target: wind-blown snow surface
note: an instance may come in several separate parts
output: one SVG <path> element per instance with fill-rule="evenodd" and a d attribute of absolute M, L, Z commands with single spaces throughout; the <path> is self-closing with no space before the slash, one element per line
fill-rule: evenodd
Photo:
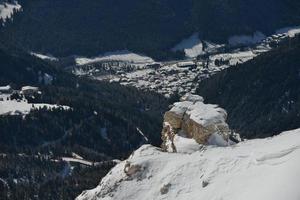
<path fill-rule="evenodd" d="M 198 33 L 195 33 L 190 37 L 186 39 L 183 40 L 173 48 L 172 47 L 172 51 L 179 51 L 184 50 L 186 56 L 190 58 L 194 58 L 203 53 L 203 45 L 201 41 L 198 36 Z"/>
<path fill-rule="evenodd" d="M 150 145 L 144 145 L 139 149 L 126 161 L 120 163 L 103 179 L 97 188 L 82 193 L 76 200 L 94 200 L 98 199 L 113 200 L 163 200 L 194 200 L 198 199 L 213 200 L 300 200 L 300 192 L 299 188 L 300 182 L 300 129 L 281 133 L 280 135 L 272 138 L 251 140 L 228 147 L 219 147 L 209 146 L 198 150 L 193 144 L 194 151 L 189 150 L 190 153 L 166 153 Z M 138 166 L 135 174 L 129 177 L 125 174 L 124 169 L 129 162 L 131 166 Z"/>
<path fill-rule="evenodd" d="M 0 18 L 5 22 L 7 18 L 11 18 L 14 13 L 14 11 L 19 11 L 21 9 L 21 5 L 16 2 L 14 3 L 16 4 L 7 3 L 1 4 L 0 2 Z"/>
<path fill-rule="evenodd" d="M 152 58 L 145 56 L 137 54 L 125 50 L 123 51 L 109 52 L 102 55 L 94 58 L 90 58 L 80 57 L 76 58 L 75 61 L 77 65 L 83 65 L 97 62 L 106 61 L 119 61 L 128 62 L 136 64 L 149 64 L 154 63 L 154 60 Z"/>

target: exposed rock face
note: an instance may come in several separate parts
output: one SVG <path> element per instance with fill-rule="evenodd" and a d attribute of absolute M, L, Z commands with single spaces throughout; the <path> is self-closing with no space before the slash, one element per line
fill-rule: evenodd
<path fill-rule="evenodd" d="M 141 171 L 141 166 L 137 165 L 133 165 L 128 162 L 126 162 L 124 169 L 125 174 L 130 177 L 136 174 L 137 172 Z"/>
<path fill-rule="evenodd" d="M 162 134 L 163 143 L 162 146 L 163 149 L 170 152 L 176 152 L 176 146 L 173 140 L 175 135 L 178 134 L 185 135 L 186 137 L 195 139 L 199 144 L 206 144 L 209 142 L 215 142 L 222 143 L 219 145 L 226 146 L 229 142 L 229 136 L 231 132 L 227 123 L 226 122 L 227 114 L 225 110 L 221 108 L 216 105 L 208 104 L 204 104 L 203 101 L 204 101 L 202 97 L 195 95 L 186 95 L 181 98 L 180 102 L 175 103 L 171 109 L 171 110 L 165 113 Z"/>
<path fill-rule="evenodd" d="M 176 147 L 174 143 L 174 139 L 175 135 L 176 135 L 172 126 L 169 122 L 164 122 L 163 126 L 162 135 L 163 142 L 162 147 L 163 150 L 170 152 L 177 152 L 177 151 Z"/>
<path fill-rule="evenodd" d="M 168 193 L 169 191 L 170 186 L 171 188 L 171 184 L 170 183 L 165 185 L 160 189 L 160 193 L 163 195 Z"/>

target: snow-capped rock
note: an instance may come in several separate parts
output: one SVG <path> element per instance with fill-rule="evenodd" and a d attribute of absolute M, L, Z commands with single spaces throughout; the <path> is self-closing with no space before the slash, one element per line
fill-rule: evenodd
<path fill-rule="evenodd" d="M 126 161 L 122 162 L 112 169 L 108 175 L 104 177 L 98 187 L 88 191 L 84 191 L 76 200 L 126 200 L 124 199 L 136 200 L 140 199 L 147 200 L 192 200 L 196 199 L 217 200 L 251 200 L 255 199 L 274 200 L 300 200 L 299 180 L 300 172 L 300 129 L 291 131 L 285 132 L 272 138 L 249 140 L 230 147 L 215 147 L 209 146 L 204 148 L 200 148 L 188 153 L 174 153 L 162 152 L 161 149 L 148 145 L 143 146 L 132 154 Z M 130 176 L 127 174 L 130 167 L 135 170 L 131 170 Z"/>
<path fill-rule="evenodd" d="M 192 138 L 196 140 L 199 144 L 207 144 L 211 141 L 214 145 L 218 145 L 225 146 L 230 144 L 229 139 L 230 131 L 229 127 L 226 122 L 227 114 L 225 110 L 217 106 L 218 105 L 205 104 L 202 97 L 196 95 L 192 95 L 188 94 L 181 98 L 181 101 L 174 104 L 170 111 L 166 112 L 164 116 L 164 124 L 162 132 L 163 145 L 162 146 L 164 150 L 171 152 L 177 152 L 176 144 L 175 146 L 174 142 L 174 138 L 176 134 L 184 135 L 188 138 Z"/>

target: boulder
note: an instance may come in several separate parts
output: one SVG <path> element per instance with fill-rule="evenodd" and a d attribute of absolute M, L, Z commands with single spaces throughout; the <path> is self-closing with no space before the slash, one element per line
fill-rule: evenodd
<path fill-rule="evenodd" d="M 128 176 L 130 177 L 134 175 L 138 172 L 140 172 L 142 167 L 138 165 L 134 165 L 129 162 L 126 162 L 125 166 L 124 167 L 124 173 Z"/>
<path fill-rule="evenodd" d="M 202 144 L 208 144 L 212 135 L 215 139 L 216 137 L 215 133 L 219 135 L 218 140 L 213 141 L 220 141 L 220 138 L 224 140 L 219 144 L 223 146 L 230 143 L 229 136 L 231 132 L 227 123 L 226 122 L 227 114 L 225 110 L 216 105 L 209 104 L 205 104 L 203 98 L 199 96 L 195 95 L 184 95 L 180 100 L 180 102 L 174 103 L 171 109 L 165 113 L 164 117 L 164 121 L 162 133 L 162 138 L 163 142 L 162 147 L 165 151 L 176 152 L 176 146 L 173 141 L 174 135 L 179 134 L 183 135 L 188 138 L 193 138 L 197 143 Z"/>

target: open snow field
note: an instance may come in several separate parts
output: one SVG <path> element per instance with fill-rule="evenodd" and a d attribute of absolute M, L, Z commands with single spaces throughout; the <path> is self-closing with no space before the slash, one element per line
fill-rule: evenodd
<path fill-rule="evenodd" d="M 64 106 L 48 104 L 37 103 L 33 104 L 27 102 L 27 100 L 23 99 L 25 100 L 16 101 L 18 100 L 7 100 L 7 97 L 10 95 L 5 95 L 1 94 L 0 97 L 1 101 L 0 102 L 0 115 L 25 115 L 29 113 L 30 113 L 31 110 L 46 108 L 50 110 L 54 108 L 61 108 L 65 110 L 70 109 L 70 107 L 66 106 Z"/>

